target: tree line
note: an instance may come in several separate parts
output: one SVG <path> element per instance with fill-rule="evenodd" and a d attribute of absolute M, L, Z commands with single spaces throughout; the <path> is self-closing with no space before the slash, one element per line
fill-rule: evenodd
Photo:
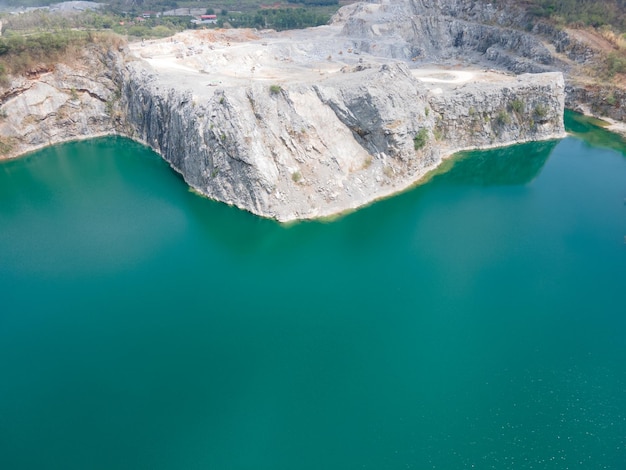
<path fill-rule="evenodd" d="M 255 12 L 236 14 L 230 14 L 226 21 L 222 18 L 218 19 L 218 26 L 223 27 L 227 21 L 233 27 L 241 27 L 282 30 L 303 28 L 323 25 L 328 23 L 330 16 L 327 14 L 304 8 L 290 8 L 288 9 L 275 9 L 259 10 Z"/>
<path fill-rule="evenodd" d="M 605 26 L 613 26 L 623 32 L 626 28 L 626 0 L 527 0 L 529 13 L 539 17 L 550 18 L 558 22 L 566 24 L 577 24 L 596 27 Z"/>

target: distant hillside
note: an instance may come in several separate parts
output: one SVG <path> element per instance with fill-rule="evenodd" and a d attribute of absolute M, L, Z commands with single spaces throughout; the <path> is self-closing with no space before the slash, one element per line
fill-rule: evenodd
<path fill-rule="evenodd" d="M 532 15 L 541 18 L 547 18 L 558 24 L 600 27 L 601 26 L 610 26 L 624 32 L 626 31 L 626 0 L 521 0 L 477 0 L 486 3 L 491 3 L 496 5 L 509 4 L 518 8 L 524 8 Z M 215 1 L 197 0 L 111 0 L 104 2 L 114 11 L 137 11 L 141 10 L 158 11 L 187 7 L 234 11 L 249 11 L 258 9 L 263 5 L 268 5 L 277 3 L 269 0 L 219 0 Z M 291 3 L 310 6 L 317 5 L 343 5 L 356 2 L 349 0 L 289 0 L 281 3 Z M 40 6 L 56 3 L 49 0 L 2 0 L 0 3 L 5 5 L 27 7 Z"/>
<path fill-rule="evenodd" d="M 615 27 L 622 31 L 626 31 L 626 0 L 526 0 L 522 2 L 513 2 L 515 5 L 525 7 L 530 13 L 539 17 L 549 18 L 558 23 L 567 24 L 575 24 L 598 27 L 606 25 Z"/>

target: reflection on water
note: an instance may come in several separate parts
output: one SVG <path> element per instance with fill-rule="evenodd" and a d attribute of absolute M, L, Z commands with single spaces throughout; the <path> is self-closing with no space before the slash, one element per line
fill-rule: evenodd
<path fill-rule="evenodd" d="M 454 158 L 452 168 L 442 176 L 450 183 L 480 186 L 516 185 L 524 185 L 533 180 L 539 173 L 559 141 L 553 140 L 539 143 L 528 143 L 510 146 L 492 152 L 478 151 L 463 152 Z"/>
<path fill-rule="evenodd" d="M 626 139 L 619 134 L 611 132 L 603 128 L 604 121 L 600 120 L 567 110 L 565 112 L 565 122 L 566 130 L 572 134 L 582 139 L 591 146 L 599 147 L 614 150 L 626 155 Z"/>
<path fill-rule="evenodd" d="M 626 158 L 571 137 L 562 140 L 465 154 L 447 161 L 448 171 L 415 188 L 331 222 L 303 222 L 286 227 L 195 195 L 152 151 L 125 139 L 111 138 L 61 145 L 0 166 L 0 469 L 116 470 L 125 468 L 246 470 L 391 469 L 622 469 L 626 458 L 626 314 L 626 250 L 622 241 L 626 228 Z"/>

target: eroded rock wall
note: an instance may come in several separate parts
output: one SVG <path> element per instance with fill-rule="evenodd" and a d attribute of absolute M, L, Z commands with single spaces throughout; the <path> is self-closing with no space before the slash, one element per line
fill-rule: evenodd
<path fill-rule="evenodd" d="M 567 87 L 566 102 L 567 107 L 575 111 L 601 117 L 609 118 L 619 122 L 626 122 L 626 90 L 608 86 L 590 85 L 572 85 Z"/>
<path fill-rule="evenodd" d="M 232 75 L 222 72 L 220 81 L 211 77 L 212 67 L 191 68 L 202 61 L 196 47 L 190 56 L 167 56 L 167 48 L 156 43 L 155 51 L 163 50 L 169 67 L 165 73 L 124 51 L 92 51 L 71 67 L 60 65 L 35 77 L 17 79 L 0 97 L 0 151 L 8 157 L 56 142 L 113 133 L 127 135 L 152 147 L 200 193 L 259 215 L 283 221 L 329 216 L 358 207 L 411 186 L 453 152 L 469 148 L 484 148 L 563 137 L 564 83 L 561 73 L 526 74 L 517 76 L 488 72 L 480 79 L 461 81 L 442 79 L 426 80 L 412 59 L 452 57 L 450 50 L 487 55 L 520 50 L 516 63 L 529 63 L 533 72 L 550 63 L 540 43 L 526 33 L 506 29 L 501 11 L 469 0 L 405 1 L 353 5 L 343 10 L 334 26 L 303 33 L 303 37 L 275 37 L 273 43 L 242 44 L 231 47 L 230 40 L 205 47 L 208 57 L 241 62 Z M 316 32 L 334 36 L 346 51 L 343 57 L 308 65 Z M 273 56 L 275 69 L 265 73 L 281 84 L 272 84 L 255 72 L 259 51 L 265 51 L 264 67 Z M 141 55 L 149 59 L 151 52 L 141 49 Z"/>
<path fill-rule="evenodd" d="M 84 56 L 76 59 L 72 66 L 58 64 L 52 69 L 37 69 L 28 77 L 14 77 L 9 86 L 0 91 L 0 158 L 8 158 L 49 145 L 61 142 L 115 133 L 118 122 L 113 118 L 116 100 L 119 96 L 119 86 L 112 71 L 105 63 L 101 51 L 96 48 L 86 50 Z"/>
<path fill-rule="evenodd" d="M 355 46 L 370 53 L 407 60 L 436 62 L 460 57 L 485 63 L 517 73 L 536 73 L 555 70 L 562 65 L 553 55 L 540 38 L 524 28 L 531 25 L 530 19 L 524 11 L 513 8 L 503 9 L 492 3 L 469 0 L 418 0 L 396 1 L 391 0 L 378 3 L 358 3 L 344 8 L 335 18 L 335 22 L 343 26 L 343 34 L 355 40 Z"/>
<path fill-rule="evenodd" d="M 252 84 L 246 87 L 218 87 L 208 100 L 198 101 L 189 91 L 164 88 L 155 75 L 141 62 L 126 67 L 122 99 L 123 111 L 136 138 L 155 148 L 198 192 L 260 215 L 284 221 L 327 216 L 358 207 L 412 185 L 441 162 L 442 158 L 464 148 L 500 146 L 523 141 L 561 137 L 564 133 L 563 124 L 564 89 L 562 75 L 557 73 L 502 78 L 502 82 L 469 83 L 465 85 L 430 86 L 418 80 L 406 65 L 397 63 L 369 68 L 358 67 L 322 82 L 293 84 L 274 90 L 263 84 Z"/>

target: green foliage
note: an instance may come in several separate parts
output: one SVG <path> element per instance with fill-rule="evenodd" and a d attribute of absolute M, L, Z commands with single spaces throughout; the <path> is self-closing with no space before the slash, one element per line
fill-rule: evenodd
<path fill-rule="evenodd" d="M 154 5 L 152 9 L 146 3 L 150 4 L 154 2 L 147 0 L 142 10 L 130 11 L 126 6 L 118 9 L 112 4 L 110 8 L 91 11 L 69 13 L 61 15 L 39 10 L 19 15 L 10 16 L 6 22 L 8 31 L 25 35 L 35 33 L 40 34 L 42 30 L 53 34 L 57 34 L 62 31 L 96 31 L 111 30 L 119 34 L 142 38 L 160 38 L 169 36 L 190 26 L 190 17 L 157 17 L 144 19 L 140 22 L 135 19 L 145 9 L 162 10 Z"/>
<path fill-rule="evenodd" d="M 282 89 L 281 86 L 274 84 L 272 85 L 270 85 L 269 89 L 271 94 L 275 95 L 281 93 Z"/>
<path fill-rule="evenodd" d="M 329 14 L 309 8 L 295 8 L 291 9 L 276 9 L 258 10 L 254 12 L 245 13 L 240 13 L 230 12 L 228 22 L 234 27 L 269 28 L 277 30 L 296 29 L 327 24 L 330 18 Z M 221 22 L 218 21 L 218 27 Z"/>
<path fill-rule="evenodd" d="M 614 94 L 612 93 L 610 93 L 605 99 L 605 100 L 610 106 L 614 106 L 616 104 L 617 100 Z"/>
<path fill-rule="evenodd" d="M 28 52 L 27 53 L 39 55 L 43 57 L 47 55 L 63 51 L 71 44 L 77 44 L 81 45 L 87 42 L 88 38 L 85 32 L 78 31 L 62 30 L 64 31 L 49 32 L 30 34 L 25 36 L 18 34 L 8 34 L 0 39 L 0 55 L 17 55 Z"/>
<path fill-rule="evenodd" d="M 535 107 L 534 111 L 534 115 L 538 117 L 536 118 L 542 119 L 546 117 L 548 113 L 548 109 L 545 105 L 541 104 L 537 104 Z"/>
<path fill-rule="evenodd" d="M 105 105 L 105 110 L 106 114 L 112 117 L 113 117 L 113 113 L 115 105 L 119 100 L 121 97 L 121 90 L 117 89 L 115 92 L 106 102 Z"/>
<path fill-rule="evenodd" d="M 425 128 L 421 128 L 418 132 L 413 139 L 414 145 L 414 150 L 418 150 L 422 148 L 426 145 L 428 138 L 428 130 Z"/>
<path fill-rule="evenodd" d="M 157 25 L 152 28 L 149 32 L 150 37 L 158 38 L 162 38 L 167 37 L 174 35 L 177 31 L 168 27 L 164 25 Z"/>
<path fill-rule="evenodd" d="M 0 138 L 0 155 L 6 155 L 13 149 L 13 145 L 10 139 Z"/>
<path fill-rule="evenodd" d="M 430 109 L 427 107 L 426 106 L 424 113 L 425 111 L 425 116 L 428 117 L 430 112 Z"/>
<path fill-rule="evenodd" d="M 511 118 L 509 114 L 503 109 L 501 109 L 498 113 L 496 117 L 496 124 L 500 126 L 503 126 L 511 124 Z"/>
<path fill-rule="evenodd" d="M 302 174 L 298 171 L 294 171 L 291 176 L 292 180 L 296 183 L 298 183 L 302 178 Z"/>
<path fill-rule="evenodd" d="M 105 104 L 105 111 L 108 116 L 112 116 L 114 107 L 114 101 L 112 100 L 107 100 L 107 102 Z"/>
<path fill-rule="evenodd" d="M 8 86 L 9 83 L 6 68 L 4 64 L 0 63 L 0 86 Z"/>
<path fill-rule="evenodd" d="M 519 99 L 514 99 L 510 104 L 511 109 L 515 112 L 515 113 L 520 114 L 522 113 L 525 107 L 525 105 L 523 101 Z"/>
<path fill-rule="evenodd" d="M 607 57 L 606 61 L 607 71 L 610 77 L 614 76 L 617 73 L 626 73 L 626 57 L 618 52 L 611 52 Z"/>
<path fill-rule="evenodd" d="M 100 42 L 101 37 L 96 34 L 92 34 L 85 31 L 61 30 L 60 31 L 24 34 L 19 34 L 12 32 L 0 37 L 0 60 L 2 64 L 0 71 L 0 83 L 6 84 L 8 74 L 20 74 L 26 72 L 34 66 L 58 63 L 62 58 L 74 56 L 76 50 L 90 43 Z"/>
<path fill-rule="evenodd" d="M 568 24 L 573 23 L 597 27 L 604 25 L 611 25 L 615 27 L 622 28 L 626 27 L 626 14 L 623 0 L 605 0 L 601 1 L 579 0 L 527 0 L 527 8 L 529 12 L 535 16 L 553 19 Z"/>
<path fill-rule="evenodd" d="M 339 3 L 338 0 L 287 0 L 291 3 L 299 3 L 307 5 L 336 5 Z"/>

